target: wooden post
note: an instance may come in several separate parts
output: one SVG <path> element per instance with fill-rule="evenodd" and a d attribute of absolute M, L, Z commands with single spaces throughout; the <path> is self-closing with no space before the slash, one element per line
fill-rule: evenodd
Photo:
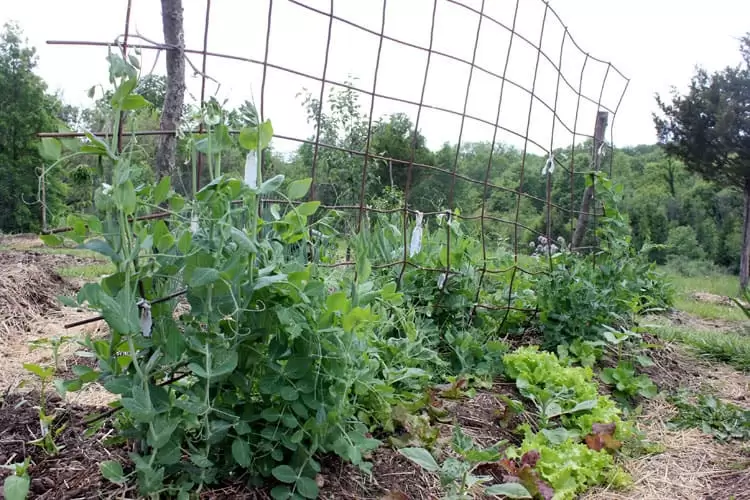
<path fill-rule="evenodd" d="M 42 230 L 45 231 L 47 230 L 46 205 L 46 177 L 44 173 L 45 171 L 45 167 L 46 166 L 42 165 L 41 182 L 41 220 Z"/>
<path fill-rule="evenodd" d="M 589 215 L 594 194 L 594 183 L 585 189 L 577 224 L 575 230 L 571 243 L 572 249 L 576 249 L 581 246 L 585 235 L 589 219 Z M 609 113 L 606 111 L 599 111 L 597 114 L 594 135 L 592 158 L 592 165 L 595 172 L 599 171 L 601 167 L 601 159 L 600 150 L 604 142 L 604 137 L 606 129 L 608 125 Z"/>

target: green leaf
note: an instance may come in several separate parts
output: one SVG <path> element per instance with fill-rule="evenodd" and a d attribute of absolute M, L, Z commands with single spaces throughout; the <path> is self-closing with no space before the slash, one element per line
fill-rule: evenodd
<path fill-rule="evenodd" d="M 334 311 L 344 313 L 348 311 L 350 307 L 349 300 L 344 292 L 337 292 L 330 295 L 326 298 L 326 308 L 330 311 Z"/>
<path fill-rule="evenodd" d="M 283 386 L 279 392 L 279 393 L 284 400 L 292 402 L 297 400 L 299 398 L 299 394 L 297 390 L 290 386 Z"/>
<path fill-rule="evenodd" d="M 159 415 L 150 423 L 148 431 L 147 441 L 150 446 L 155 449 L 159 449 L 163 447 L 168 443 L 179 423 L 179 421 L 171 421 L 166 417 Z"/>
<path fill-rule="evenodd" d="M 234 371 L 238 363 L 238 352 L 233 350 L 231 351 L 216 351 L 213 356 L 213 359 L 212 377 L 219 377 L 225 375 Z"/>
<path fill-rule="evenodd" d="M 169 198 L 169 204 L 170 208 L 174 211 L 180 211 L 185 205 L 185 200 L 180 194 L 175 194 Z"/>
<path fill-rule="evenodd" d="M 3 488 L 4 490 L 4 496 L 6 500 L 26 500 L 30 487 L 30 477 L 26 475 L 25 476 L 11 475 L 5 479 Z"/>
<path fill-rule="evenodd" d="M 119 377 L 111 378 L 107 380 L 103 383 L 104 388 L 108 391 L 113 393 L 121 395 L 129 393 L 131 389 L 132 385 L 132 381 L 128 377 Z"/>
<path fill-rule="evenodd" d="M 151 402 L 143 389 L 138 386 L 135 386 L 131 389 L 133 394 L 131 398 L 122 398 L 121 401 L 122 406 L 129 412 L 136 421 L 147 423 L 154 419 L 155 413 L 152 407 Z"/>
<path fill-rule="evenodd" d="M 26 370 L 36 375 L 41 379 L 48 379 L 54 375 L 54 368 L 50 367 L 51 368 L 44 368 L 36 364 L 28 363 L 24 363 L 23 366 Z"/>
<path fill-rule="evenodd" d="M 121 84 L 117 88 L 113 94 L 110 102 L 112 106 L 116 108 L 120 107 L 125 98 L 127 98 L 136 87 L 137 85 L 137 75 L 131 74 L 127 80 L 123 80 Z M 126 73 L 131 73 L 127 69 L 127 65 L 121 57 L 116 62 L 112 59 L 109 60 L 113 62 Z"/>
<path fill-rule="evenodd" d="M 117 157 L 111 152 L 107 143 L 101 139 L 93 135 L 89 130 L 84 131 L 86 138 L 91 142 L 84 144 L 81 148 L 80 152 L 99 155 L 108 157 L 114 161 L 117 161 Z"/>
<path fill-rule="evenodd" d="M 272 498 L 275 500 L 287 500 L 292 496 L 292 492 L 290 486 L 280 485 L 273 488 L 270 493 Z"/>
<path fill-rule="evenodd" d="M 437 472 L 440 468 L 439 466 L 433 457 L 426 449 L 422 448 L 406 447 L 408 448 L 402 448 L 398 450 L 401 454 L 424 469 L 430 472 Z"/>
<path fill-rule="evenodd" d="M 123 99 L 121 106 L 121 110 L 135 110 L 144 108 L 149 106 L 150 104 L 142 95 L 136 94 L 130 94 Z"/>
<path fill-rule="evenodd" d="M 117 484 L 121 484 L 125 482 L 124 472 L 122 466 L 119 462 L 112 460 L 100 462 L 100 470 L 103 477 L 108 480 L 112 482 Z"/>
<path fill-rule="evenodd" d="M 46 245 L 52 247 L 57 247 L 63 244 L 64 240 L 58 236 L 53 234 L 49 234 L 45 235 L 40 235 L 41 241 Z"/>
<path fill-rule="evenodd" d="M 581 411 L 586 411 L 594 409 L 597 405 L 598 401 L 595 399 L 587 400 L 577 404 L 577 405 L 566 413 L 575 413 Z"/>
<path fill-rule="evenodd" d="M 304 476 L 300 476 L 295 483 L 296 491 L 305 498 L 310 499 L 316 499 L 319 493 L 319 489 L 314 479 Z"/>
<path fill-rule="evenodd" d="M 200 415 L 206 412 L 208 408 L 204 403 L 187 400 L 177 399 L 174 404 L 177 407 L 191 414 Z"/>
<path fill-rule="evenodd" d="M 54 380 L 53 381 L 53 385 L 55 389 L 58 393 L 61 398 L 65 398 L 66 393 L 68 392 L 66 387 L 65 384 L 65 380 L 61 379 L 56 379 Z"/>
<path fill-rule="evenodd" d="M 645 384 L 645 385 L 639 389 L 638 393 L 642 396 L 649 399 L 656 397 L 658 393 L 657 387 L 653 383 Z"/>
<path fill-rule="evenodd" d="M 128 180 L 114 188 L 114 195 L 115 201 L 128 216 L 134 214 L 136 206 L 136 193 L 132 181 Z"/>
<path fill-rule="evenodd" d="M 288 278 L 286 274 L 277 274 L 279 275 L 265 276 L 258 279 L 255 283 L 253 287 L 254 290 L 258 290 L 269 286 L 275 283 L 286 282 Z"/>
<path fill-rule="evenodd" d="M 160 204 L 167 199 L 167 197 L 171 188 L 171 180 L 169 176 L 164 176 L 154 189 L 153 195 L 155 204 Z"/>
<path fill-rule="evenodd" d="M 305 178 L 307 179 L 302 179 L 291 182 L 287 189 L 287 194 L 288 198 L 294 200 L 303 198 L 308 192 L 311 186 L 312 178 Z"/>
<path fill-rule="evenodd" d="M 280 465 L 271 470 L 272 474 L 278 481 L 289 484 L 295 483 L 297 481 L 298 475 L 296 471 L 287 465 Z"/>
<path fill-rule="evenodd" d="M 258 132 L 257 127 L 246 127 L 241 130 L 238 139 L 240 146 L 249 151 L 254 151 L 258 149 Z"/>
<path fill-rule="evenodd" d="M 140 62 L 138 58 L 133 54 L 128 54 L 128 59 L 131 65 L 137 69 L 140 69 Z"/>
<path fill-rule="evenodd" d="M 100 239 L 94 239 L 86 242 L 80 247 L 100 254 L 110 258 L 114 262 L 120 262 L 121 258 L 119 254 L 118 255 L 106 240 Z"/>
<path fill-rule="evenodd" d="M 278 421 L 281 416 L 281 412 L 275 408 L 265 408 L 261 413 L 261 418 L 269 422 L 273 423 Z"/>
<path fill-rule="evenodd" d="M 245 232 L 235 227 L 230 227 L 230 234 L 232 239 L 238 246 L 241 249 L 245 252 L 251 252 L 255 251 L 255 246 Z"/>
<path fill-rule="evenodd" d="M 46 138 L 42 138 L 38 148 L 39 152 L 43 159 L 51 163 L 57 162 L 60 158 L 62 153 L 62 144 L 58 139 L 45 137 Z"/>
<path fill-rule="evenodd" d="M 209 468 L 213 466 L 213 462 L 209 460 L 206 456 L 196 453 L 190 454 L 190 459 L 193 463 L 199 467 L 204 468 Z"/>
<path fill-rule="evenodd" d="M 312 367 L 312 358 L 300 356 L 299 357 L 295 357 L 288 360 L 284 368 L 284 374 L 291 379 L 294 380 L 300 379 L 309 374 Z"/>
<path fill-rule="evenodd" d="M 267 194 L 272 193 L 278 190 L 283 183 L 285 177 L 281 174 L 278 174 L 262 183 L 259 189 L 259 194 Z"/>
<path fill-rule="evenodd" d="M 576 436 L 576 433 L 570 431 L 563 427 L 552 429 L 542 429 L 541 431 L 543 434 L 549 441 L 553 445 L 559 445 L 566 441 L 570 437 Z"/>
<path fill-rule="evenodd" d="M 199 267 L 194 269 L 190 278 L 190 286 L 195 288 L 207 285 L 215 282 L 220 279 L 220 274 L 218 270 L 213 268 L 205 268 Z"/>
<path fill-rule="evenodd" d="M 316 212 L 319 207 L 321 203 L 320 201 L 312 201 L 303 203 L 296 207 L 298 213 L 303 216 L 308 216 L 312 215 Z"/>
<path fill-rule="evenodd" d="M 94 381 L 99 378 L 99 372 L 95 371 L 91 368 L 87 366 L 83 365 L 76 365 L 72 367 L 73 373 L 84 383 L 89 383 Z"/>
<path fill-rule="evenodd" d="M 188 231 L 184 231 L 180 237 L 177 243 L 178 250 L 183 254 L 187 254 L 189 252 L 192 241 L 192 233 Z"/>
<path fill-rule="evenodd" d="M 654 363 L 650 357 L 643 355 L 639 355 L 635 357 L 637 358 L 636 359 L 641 366 L 646 367 L 654 366 Z"/>
<path fill-rule="evenodd" d="M 258 126 L 259 134 L 259 139 L 258 137 L 259 145 L 259 149 L 263 150 L 269 145 L 271 140 L 273 136 L 273 128 L 270 120 L 266 120 Z"/>
<path fill-rule="evenodd" d="M 502 484 L 493 485 L 485 489 L 485 494 L 495 496 L 505 496 L 506 498 L 519 499 L 529 499 L 533 498 L 530 492 L 522 485 L 518 483 L 506 483 Z"/>
<path fill-rule="evenodd" d="M 232 442 L 232 455 L 234 459 L 240 466 L 244 467 L 248 467 L 251 462 L 251 451 L 249 443 L 245 440 L 237 438 Z"/>

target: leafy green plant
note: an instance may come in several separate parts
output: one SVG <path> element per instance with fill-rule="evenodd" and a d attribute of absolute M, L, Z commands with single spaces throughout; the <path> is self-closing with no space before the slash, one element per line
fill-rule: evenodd
<path fill-rule="evenodd" d="M 474 498 L 474 493 L 480 491 L 487 495 L 503 495 L 510 498 L 532 498 L 530 493 L 519 483 L 492 485 L 488 487 L 484 485 L 492 480 L 492 476 L 476 475 L 473 473 L 480 464 L 500 461 L 501 455 L 499 448 L 502 442 L 486 449 L 477 448 L 470 437 L 465 434 L 459 426 L 455 426 L 453 431 L 451 445 L 452 450 L 458 457 L 447 457 L 442 464 L 438 464 L 432 454 L 427 449 L 411 447 L 399 449 L 399 453 L 424 469 L 439 475 L 441 484 L 445 490 L 444 500 L 456 500 Z"/>
<path fill-rule="evenodd" d="M 569 252 L 560 253 L 552 257 L 552 269 L 550 273 L 540 276 L 536 282 L 536 290 L 540 312 L 539 321 L 544 337 L 545 348 L 554 349 L 559 345 L 572 344 L 576 339 L 594 342 L 604 340 L 603 335 L 607 326 L 621 326 L 631 324 L 633 316 L 649 311 L 659 311 L 669 306 L 673 300 L 673 291 L 667 282 L 644 256 L 635 252 L 632 247 L 627 223 L 618 208 L 621 198 L 622 186 L 616 186 L 600 172 L 596 176 L 598 184 L 597 197 L 604 201 L 605 215 L 599 219 L 596 233 L 600 248 L 595 255 L 582 256 Z"/>
<path fill-rule="evenodd" d="M 750 411 L 720 400 L 711 395 L 701 394 L 693 399 L 683 392 L 674 396 L 669 400 L 679 409 L 678 413 L 670 422 L 670 426 L 677 429 L 682 429 L 691 427 L 700 429 L 705 433 L 713 436 L 720 441 L 728 441 L 734 439 L 745 440 L 750 439 Z"/>
<path fill-rule="evenodd" d="M 557 347 L 557 353 L 560 361 L 571 365 L 577 363 L 584 367 L 593 367 L 602 356 L 604 351 L 603 347 L 607 345 L 605 341 L 587 341 L 579 339 L 575 339 L 569 344 L 562 344 Z"/>
<path fill-rule="evenodd" d="M 590 426 L 594 424 L 586 416 L 596 411 L 598 417 L 610 418 L 599 422 L 619 421 L 616 409 L 606 398 L 599 396 L 596 384 L 592 382 L 593 372 L 589 367 L 574 367 L 564 366 L 554 354 L 538 350 L 538 346 L 527 346 L 505 355 L 504 360 L 507 375 L 514 379 L 521 394 L 531 400 L 539 409 L 540 422 L 543 427 L 551 426 L 553 419 L 560 418 L 566 427 L 578 428 L 585 433 L 591 432 Z"/>
<path fill-rule="evenodd" d="M 519 448 L 508 448 L 508 457 L 517 459 L 531 451 L 536 451 L 539 455 L 535 467 L 542 479 L 552 487 L 555 499 L 572 500 L 581 492 L 595 485 L 607 483 L 622 487 L 629 483 L 629 477 L 615 466 L 613 457 L 606 449 L 594 450 L 586 444 L 578 443 L 573 437 L 541 432 L 533 433 L 528 425 L 524 425 L 525 438 Z"/>
<path fill-rule="evenodd" d="M 621 411 L 612 399 L 598 394 L 597 385 L 593 381 L 593 371 L 588 367 L 572 367 L 563 365 L 554 354 L 542 351 L 536 346 L 526 346 L 504 356 L 507 375 L 514 379 L 521 394 L 533 401 L 540 410 L 540 432 L 534 433 L 529 424 L 522 424 L 519 428 L 525 436 L 521 446 L 509 452 L 509 458 L 520 458 L 524 453 L 535 450 L 541 454 L 537 466 L 541 477 L 553 487 L 556 498 L 574 498 L 577 493 L 592 485 L 610 481 L 624 484 L 628 477 L 616 469 L 610 452 L 619 449 L 623 441 L 630 440 L 634 434 L 631 423 L 621 421 Z"/>
<path fill-rule="evenodd" d="M 269 144 L 273 132 L 270 120 L 244 128 L 235 142 L 228 133 L 221 110 L 211 106 L 202 116 L 207 133 L 196 140 L 193 147 L 206 154 L 212 181 L 187 200 L 172 191 L 168 176 L 157 184 L 135 187 L 127 151 L 119 153 L 114 145 L 90 134 L 81 150 L 112 162 L 113 182 L 98 193 L 97 214 L 69 220 L 73 230 L 63 236 L 109 258 L 116 271 L 99 282 L 84 285 L 75 301 L 100 311 L 111 330 L 105 339 L 86 338 L 85 346 L 96 355 L 97 369 L 82 367 L 77 379 L 64 383 L 68 391 L 95 380 L 120 397 L 117 425 L 121 435 L 137 443 L 137 451 L 130 455 L 142 495 L 176 494 L 214 483 L 242 468 L 255 477 L 278 482 L 271 492 L 274 499 L 317 497 L 318 454 L 335 453 L 367 470 L 364 456 L 379 443 L 355 417 L 361 396 L 371 391 L 374 368 L 364 361 L 382 302 L 400 300 L 393 287 L 383 287 L 372 293 L 371 266 L 366 258 L 357 259 L 356 278 L 333 283 L 315 266 L 291 257 L 286 248 L 307 240 L 320 202 L 290 203 L 286 211 L 272 211 L 270 220 L 259 218 L 260 195 L 271 195 L 292 201 L 306 197 L 311 179 L 294 180 L 282 191 L 283 175 L 264 180 L 250 168 L 244 181 L 222 173 L 222 154 L 234 147 L 244 148 L 251 165 Z M 111 101 L 116 112 L 144 104 L 134 91 L 138 76 L 130 63 L 112 53 L 110 63 L 115 90 Z M 175 300 L 153 301 L 183 288 L 191 309 L 177 319 L 174 314 Z M 137 220 L 136 214 L 166 205 L 169 221 Z M 113 480 L 124 479 L 115 465 L 108 462 L 101 472 Z"/>
<path fill-rule="evenodd" d="M 639 396 L 646 398 L 652 398 L 657 395 L 658 389 L 651 379 L 647 375 L 643 374 L 638 375 L 632 365 L 627 362 L 620 362 L 616 368 L 604 368 L 601 373 L 600 377 L 603 382 L 614 387 L 614 394 L 625 401 Z"/>
<path fill-rule="evenodd" d="M 49 384 L 53 382 L 55 371 L 54 367 L 49 367 L 45 368 L 36 364 L 26 363 L 22 366 L 29 372 L 37 376 L 40 382 L 40 398 L 38 410 L 40 429 L 40 437 L 30 442 L 40 447 L 47 453 L 51 455 L 57 454 L 60 449 L 55 442 L 55 438 L 64 430 L 64 426 L 54 429 L 52 425 L 56 415 L 47 415 L 47 391 Z"/>
<path fill-rule="evenodd" d="M 539 452 L 535 450 L 531 450 L 524 453 L 521 457 L 513 459 L 507 458 L 502 459 L 499 464 L 505 472 L 503 477 L 507 483 L 500 485 L 490 493 L 501 494 L 509 498 L 540 498 L 544 500 L 551 500 L 554 496 L 554 491 L 551 486 L 539 477 L 539 472 L 534 469 L 539 460 L 540 456 Z M 515 496 L 509 495 L 508 492 L 513 491 L 509 488 L 517 488 L 520 484 L 526 491 L 528 496 L 524 497 L 520 496 L 523 492 L 519 489 Z"/>
<path fill-rule="evenodd" d="M 30 489 L 31 479 L 28 472 L 30 461 L 28 457 L 22 463 L 10 464 L 1 466 L 12 471 L 11 475 L 5 478 L 3 486 L 4 498 L 7 500 L 26 500 Z"/>
<path fill-rule="evenodd" d="M 74 337 L 62 335 L 64 336 L 57 336 L 41 338 L 30 342 L 30 350 L 41 348 L 47 346 L 49 346 L 52 352 L 53 362 L 54 368 L 56 371 L 61 369 L 60 362 L 60 350 L 63 346 L 72 341 Z"/>

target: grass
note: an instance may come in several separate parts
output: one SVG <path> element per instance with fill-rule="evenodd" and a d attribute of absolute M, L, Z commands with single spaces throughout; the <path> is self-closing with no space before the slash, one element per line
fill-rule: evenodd
<path fill-rule="evenodd" d="M 36 246 L 30 247 L 21 245 L 7 244 L 2 244 L 0 247 L 0 252 L 8 252 L 13 251 L 17 252 L 30 251 L 44 254 L 57 255 L 67 255 L 100 260 L 105 260 L 105 257 L 95 252 L 89 250 L 64 247 L 56 247 Z"/>
<path fill-rule="evenodd" d="M 114 264 L 108 263 L 98 263 L 79 266 L 63 267 L 58 270 L 59 275 L 65 278 L 72 278 L 88 280 L 95 280 L 104 275 L 112 274 L 115 270 Z"/>
<path fill-rule="evenodd" d="M 675 303 L 675 308 L 701 318 L 714 320 L 719 319 L 731 321 L 747 321 L 746 317 L 739 308 L 734 305 L 727 305 L 696 300 L 692 295 L 697 292 L 702 292 L 724 297 L 737 297 L 739 292 L 739 280 L 737 276 L 722 273 L 714 272 L 699 276 L 686 276 L 678 274 L 668 267 L 661 268 L 676 290 Z"/>
<path fill-rule="evenodd" d="M 741 333 L 722 331 L 698 330 L 669 326 L 654 329 L 654 333 L 665 341 L 682 343 L 688 346 L 703 358 L 726 363 L 741 371 L 750 372 L 750 335 Z"/>

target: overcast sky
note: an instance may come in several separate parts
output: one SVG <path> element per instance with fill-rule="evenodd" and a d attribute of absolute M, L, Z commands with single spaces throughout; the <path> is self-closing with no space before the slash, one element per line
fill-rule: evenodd
<path fill-rule="evenodd" d="M 666 94 L 672 84 L 683 90 L 697 65 L 713 70 L 740 63 L 738 38 L 750 29 L 750 1 L 741 0 L 549 0 L 564 24 L 548 13 L 541 45 L 544 53 L 557 66 L 565 25 L 577 44 L 592 56 L 610 62 L 631 80 L 614 123 L 614 144 L 621 146 L 655 142 L 651 113 L 655 111 L 654 93 Z M 61 90 L 67 103 L 89 105 L 86 91 L 92 84 L 107 82 L 106 49 L 48 45 L 47 40 L 84 40 L 108 42 L 123 32 L 126 0 L 28 0 L 21 2 L 2 1 L 0 21 L 17 20 L 39 55 L 39 73 L 53 89 Z M 534 153 L 572 142 L 571 129 L 591 135 L 597 106 L 582 99 L 576 124 L 577 96 L 544 56 L 534 81 L 537 52 L 519 37 L 513 38 L 506 77 L 528 90 L 535 86 L 538 100 L 531 107 L 531 121 L 528 125 L 530 94 L 506 82 L 499 123 L 512 132 L 499 132 L 497 140 L 521 146 L 527 129 Z M 322 75 L 329 18 L 288 0 L 274 0 L 268 62 L 318 77 Z M 480 120 L 466 119 L 463 129 L 464 140 L 492 140 L 502 81 L 489 73 L 504 74 L 510 40 L 509 31 L 487 19 L 483 19 L 475 63 L 486 71 L 474 69 L 466 112 Z M 269 0 L 213 0 L 208 38 L 209 50 L 259 60 L 264 58 Z M 459 114 L 424 109 L 419 126 L 433 149 L 445 141 L 458 141 L 470 66 L 435 54 L 431 60 L 424 103 L 452 110 Z M 361 89 L 372 90 L 379 37 L 345 24 L 334 21 L 327 79 L 342 82 L 351 74 Z M 312 133 L 297 95 L 304 87 L 318 95 L 320 82 L 269 68 L 265 96 L 265 112 L 278 134 L 303 138 Z M 383 44 L 376 93 L 411 101 L 419 101 L 427 56 L 426 52 L 387 41 Z M 480 16 L 460 4 L 479 10 L 483 0 L 437 0 L 433 49 L 471 61 Z M 235 105 L 253 96 L 259 103 L 262 68 L 257 64 L 208 58 L 207 73 L 222 85 L 209 84 L 206 92 Z M 385 35 L 425 48 L 429 45 L 433 0 L 389 0 L 385 22 Z M 582 93 L 597 101 L 603 88 L 602 104 L 614 110 L 627 81 L 614 70 L 589 58 L 583 74 Z M 336 0 L 333 13 L 378 33 L 381 27 L 383 0 Z M 161 42 L 160 1 L 132 0 L 131 31 Z M 546 5 L 540 0 L 521 0 L 515 27 L 518 33 L 538 45 Z M 184 0 L 187 48 L 202 49 L 205 0 Z M 567 37 L 562 49 L 562 76 L 577 90 L 585 57 Z M 513 24 L 516 0 L 484 0 L 486 13 L 509 27 Z M 377 117 L 398 110 L 416 118 L 417 106 L 376 97 L 373 114 Z M 298 0 L 302 4 L 328 12 L 331 0 Z M 144 69 L 154 66 L 156 52 L 144 51 Z M 197 99 L 200 80 L 189 75 L 189 89 Z M 290 150 L 295 144 L 276 140 L 275 148 Z M 558 120 L 553 128 L 552 110 L 556 95 Z M 370 110 L 370 96 L 360 98 L 365 112 Z M 164 55 L 155 64 L 156 73 L 163 73 Z M 190 57 L 199 68 L 200 55 Z"/>

